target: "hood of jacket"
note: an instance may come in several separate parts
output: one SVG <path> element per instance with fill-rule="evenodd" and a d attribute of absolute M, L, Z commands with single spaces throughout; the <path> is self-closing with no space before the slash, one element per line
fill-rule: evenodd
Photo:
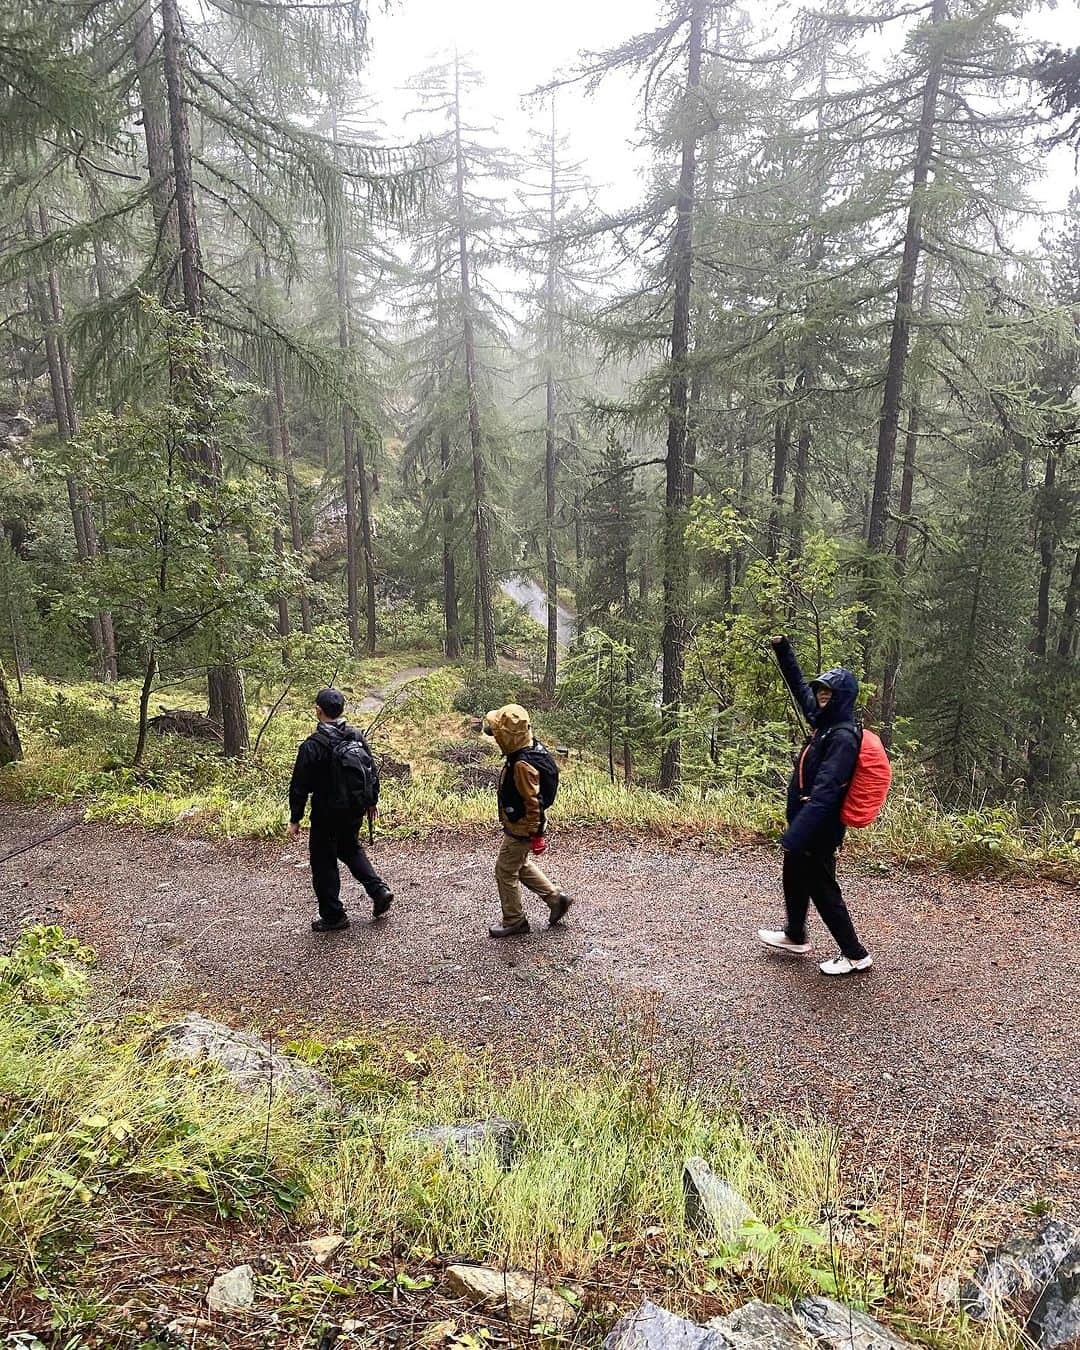
<path fill-rule="evenodd" d="M 819 708 L 812 720 L 815 728 L 822 729 L 842 723 L 853 721 L 856 702 L 859 690 L 859 684 L 854 674 L 845 668 L 839 667 L 823 672 L 810 682 L 811 690 L 820 684 L 833 690 L 832 697 L 824 708 Z"/>
<path fill-rule="evenodd" d="M 519 704 L 509 704 L 487 713 L 483 723 L 483 731 L 493 737 L 504 755 L 508 755 L 531 746 L 534 740 L 529 713 Z"/>

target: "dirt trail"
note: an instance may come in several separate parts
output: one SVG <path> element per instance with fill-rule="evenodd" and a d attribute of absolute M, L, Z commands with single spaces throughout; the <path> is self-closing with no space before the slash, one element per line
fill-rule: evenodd
<path fill-rule="evenodd" d="M 309 933 L 310 879 L 295 846 L 251 841 L 232 845 L 83 824 L 50 844 L 0 865 L 0 938 L 8 943 L 22 921 L 59 921 L 97 948 L 103 965 L 143 996 L 195 1003 L 280 1031 L 311 1023 L 343 1034 L 387 1020 L 501 1052 L 576 1061 L 625 1024 L 664 1054 L 678 1056 L 699 1081 L 734 1082 L 749 1109 L 807 1111 L 840 1122 L 848 1138 L 878 1161 L 899 1145 L 910 1159 L 926 1146 L 943 1174 L 970 1145 L 970 1168 L 994 1158 L 1003 1175 L 1028 1178 L 1042 1193 L 1080 1203 L 1080 895 L 1049 881 L 1027 886 L 968 881 L 936 873 L 845 871 L 848 897 L 877 965 L 868 976 L 828 982 L 811 962 L 772 957 L 755 943 L 755 927 L 778 918 L 778 859 L 765 849 L 741 849 L 716 856 L 696 847 L 662 848 L 583 831 L 556 835 L 544 866 L 579 899 L 565 928 L 496 944 L 484 930 L 497 911 L 490 876 L 496 837 L 476 836 L 376 844 L 376 862 L 399 896 L 389 920 L 372 926 L 361 897 L 346 883 L 355 923 L 351 931 L 322 938 Z M 62 817 L 47 811 L 5 807 L 0 812 L 0 854 L 49 831 Z M 816 929 L 817 956 L 832 955 L 826 935 Z"/>

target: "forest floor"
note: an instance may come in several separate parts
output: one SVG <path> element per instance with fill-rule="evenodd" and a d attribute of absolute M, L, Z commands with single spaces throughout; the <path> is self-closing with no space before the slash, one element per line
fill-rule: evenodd
<path fill-rule="evenodd" d="M 492 872 L 496 834 L 479 831 L 375 845 L 372 858 L 398 894 L 391 916 L 375 925 L 350 879 L 343 886 L 354 920 L 352 930 L 319 938 L 307 928 L 313 905 L 303 847 L 263 841 L 223 842 L 84 823 L 0 865 L 0 940 L 6 946 L 24 922 L 58 923 L 97 949 L 101 966 L 133 997 L 201 1009 L 284 1036 L 306 1029 L 338 1035 L 391 1026 L 420 1041 L 435 1036 L 468 1049 L 483 1046 L 509 1069 L 537 1059 L 587 1065 L 594 1051 L 645 1052 L 681 1064 L 694 1087 L 733 1087 L 750 1115 L 782 1112 L 836 1122 L 855 1161 L 942 1187 L 992 1174 L 1016 1203 L 1046 1198 L 1069 1209 L 1080 1200 L 1080 953 L 1077 891 L 1052 882 L 984 882 L 933 871 L 842 869 L 849 902 L 877 964 L 866 976 L 829 981 L 812 961 L 771 956 L 756 943 L 755 928 L 779 921 L 778 858 L 765 848 L 664 847 L 594 829 L 556 832 L 544 866 L 577 900 L 565 927 L 548 931 L 535 904 L 529 906 L 538 927 L 526 938 L 494 943 L 485 928 L 498 915 Z M 4 804 L 0 809 L 0 854 L 48 833 L 72 815 Z M 815 959 L 833 954 L 827 935 L 816 929 Z"/>

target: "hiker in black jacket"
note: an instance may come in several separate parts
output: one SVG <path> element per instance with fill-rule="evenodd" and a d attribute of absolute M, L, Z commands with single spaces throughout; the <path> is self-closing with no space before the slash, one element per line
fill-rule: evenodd
<path fill-rule="evenodd" d="M 378 779 L 366 740 L 360 731 L 348 724 L 344 716 L 345 698 L 339 690 L 323 688 L 316 697 L 315 708 L 318 728 L 300 745 L 289 788 L 290 817 L 289 836 L 297 838 L 309 795 L 311 799 L 309 846 L 312 883 L 319 906 L 319 917 L 311 921 L 312 931 L 325 932 L 346 929 L 351 925 L 340 899 L 339 860 L 366 889 L 373 902 L 373 918 L 386 915 L 394 898 L 392 891 L 374 871 L 358 838 L 364 810 L 348 803 L 348 793 L 333 749 L 342 742 L 360 742 L 372 766 L 372 798 L 366 810 L 373 815 L 378 795 Z"/>
<path fill-rule="evenodd" d="M 767 947 L 802 955 L 812 950 L 806 934 L 807 911 L 811 900 L 840 949 L 840 955 L 819 965 L 824 974 L 845 975 L 869 969 L 874 962 L 859 940 L 836 879 L 836 856 L 846 832 L 839 815 L 859 756 L 860 734 L 854 720 L 858 683 L 855 676 L 845 668 L 830 669 L 808 683 L 804 677 L 791 644 L 785 636 L 770 639 L 784 679 L 811 729 L 800 753 L 787 790 L 787 828 L 781 839 L 786 923 L 783 930 L 759 930 L 759 938 Z"/>

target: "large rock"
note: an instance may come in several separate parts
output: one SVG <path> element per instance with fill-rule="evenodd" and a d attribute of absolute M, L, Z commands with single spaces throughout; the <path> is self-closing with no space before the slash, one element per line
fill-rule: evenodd
<path fill-rule="evenodd" d="M 246 1313 L 254 1308 L 255 1295 L 254 1271 L 251 1265 L 246 1264 L 234 1268 L 227 1272 L 216 1277 L 210 1286 L 207 1296 L 208 1307 L 213 1311 L 227 1314 Z"/>
<path fill-rule="evenodd" d="M 810 1342 L 801 1324 L 787 1311 L 755 1299 L 724 1317 L 714 1318 L 705 1324 L 708 1329 L 720 1331 L 732 1350 L 810 1350 Z"/>
<path fill-rule="evenodd" d="M 604 1350 L 729 1350 L 729 1343 L 725 1332 L 716 1328 L 706 1328 L 646 1300 L 641 1307 L 621 1318 L 604 1340 Z"/>
<path fill-rule="evenodd" d="M 1054 1350 L 1071 1342 L 1080 1343 L 1080 1257 L 1075 1257 L 1060 1268 L 1056 1276 L 1045 1288 L 1029 1318 L 1027 1330 L 1045 1350 Z"/>
<path fill-rule="evenodd" d="M 1009 1303 L 1031 1296 L 1036 1297 L 1055 1280 L 1066 1265 L 1080 1258 L 1080 1229 L 1069 1223 L 1053 1219 L 1046 1222 L 1035 1235 L 1019 1235 L 983 1255 L 972 1279 L 961 1282 L 959 1297 L 960 1307 L 976 1320 L 986 1320 Z"/>
<path fill-rule="evenodd" d="M 810 1337 L 829 1350 L 911 1350 L 911 1345 L 868 1315 L 823 1296 L 816 1295 L 804 1298 L 796 1303 L 794 1309 L 796 1317 Z"/>
<path fill-rule="evenodd" d="M 512 1163 L 515 1146 L 523 1128 L 522 1124 L 500 1117 L 490 1117 L 485 1119 L 456 1125 L 441 1125 L 419 1128 L 411 1132 L 410 1138 L 419 1143 L 444 1150 L 453 1150 L 468 1160 L 480 1159 L 490 1150 L 495 1150 L 502 1170 L 508 1170 Z"/>
<path fill-rule="evenodd" d="M 191 1011 L 179 1022 L 161 1027 L 150 1036 L 143 1049 L 154 1049 L 173 1059 L 192 1061 L 209 1060 L 219 1065 L 241 1091 L 253 1093 L 268 1090 L 272 1084 L 273 1092 L 315 1097 L 324 1105 L 334 1105 L 335 1101 L 330 1081 L 320 1072 L 272 1049 L 269 1044 L 254 1034 L 240 1031 Z"/>
<path fill-rule="evenodd" d="M 572 1305 L 549 1288 L 523 1273 L 464 1265 L 452 1265 L 447 1268 L 445 1281 L 454 1294 L 502 1315 L 512 1324 L 526 1328 L 538 1324 L 553 1326 L 561 1331 L 568 1329 L 576 1319 L 576 1312 Z"/>
<path fill-rule="evenodd" d="M 715 1175 L 708 1163 L 700 1157 L 692 1157 L 684 1164 L 683 1177 L 686 1222 L 692 1227 L 710 1231 L 723 1242 L 729 1243 L 739 1240 L 744 1222 L 757 1220 L 757 1216 L 739 1193 L 727 1182 Z"/>

